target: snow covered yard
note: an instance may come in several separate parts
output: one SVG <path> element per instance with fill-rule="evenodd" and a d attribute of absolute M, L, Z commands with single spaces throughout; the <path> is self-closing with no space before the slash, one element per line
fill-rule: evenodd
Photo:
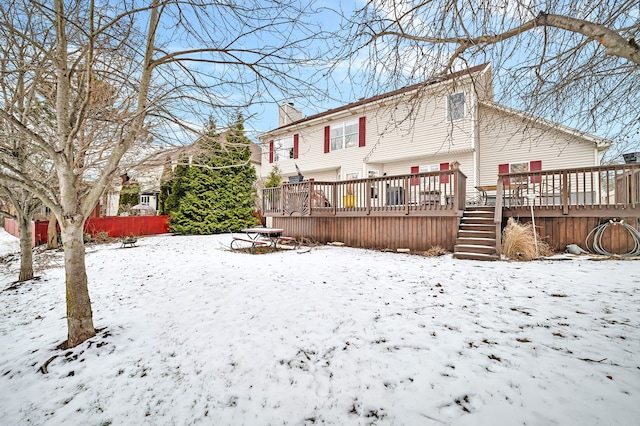
<path fill-rule="evenodd" d="M 593 261 L 588 258 L 523 263 L 458 261 L 449 256 L 435 258 L 325 246 L 303 253 L 292 251 L 255 255 L 227 251 L 230 235 L 181 237 L 160 236 L 140 239 L 138 247 L 122 249 L 116 244 L 87 247 L 87 263 L 97 336 L 79 347 L 62 352 L 54 348 L 66 338 L 64 278 L 60 253 L 50 264 L 59 265 L 37 274 L 42 277 L 6 291 L 17 277 L 17 261 L 0 266 L 0 353 L 0 420 L 6 425 L 191 425 L 369 424 L 392 425 L 518 425 L 633 425 L 640 419 L 640 261 Z M 0 256 L 18 249 L 17 242 L 0 228 Z M 38 369 L 54 355 L 44 375 Z"/>

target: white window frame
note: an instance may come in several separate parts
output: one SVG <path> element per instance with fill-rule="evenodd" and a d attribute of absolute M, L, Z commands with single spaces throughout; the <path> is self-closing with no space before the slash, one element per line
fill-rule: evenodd
<path fill-rule="evenodd" d="M 464 119 L 466 112 L 466 101 L 464 92 L 456 92 L 458 93 L 449 94 L 447 97 L 447 121 L 451 122 L 460 120 Z"/>
<path fill-rule="evenodd" d="M 359 138 L 359 120 L 351 120 L 335 124 L 330 126 L 330 150 L 334 151 L 358 146 Z"/>
<path fill-rule="evenodd" d="M 284 138 L 278 139 L 274 141 L 274 160 L 275 162 L 292 159 L 294 158 L 294 140 L 293 136 L 289 136 Z"/>
<path fill-rule="evenodd" d="M 143 204 L 150 205 L 150 195 L 140 195 L 140 204 Z"/>
<path fill-rule="evenodd" d="M 515 163 L 509 163 L 509 173 L 528 173 L 530 168 L 530 162 L 519 162 Z M 512 179 L 513 184 L 514 183 L 526 183 L 528 179 L 524 178 L 526 179 Z"/>
<path fill-rule="evenodd" d="M 354 180 L 359 179 L 359 173 L 357 172 L 352 172 L 350 173 L 345 173 L 345 180 Z"/>
<path fill-rule="evenodd" d="M 419 168 L 419 173 L 422 173 L 436 171 L 440 171 L 440 164 L 431 164 L 427 165 L 420 165 Z M 439 186 L 439 176 L 433 176 L 429 178 L 432 186 L 435 187 Z"/>

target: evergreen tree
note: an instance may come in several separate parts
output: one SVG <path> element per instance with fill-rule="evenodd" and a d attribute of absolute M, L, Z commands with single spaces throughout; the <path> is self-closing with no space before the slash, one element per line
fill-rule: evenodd
<path fill-rule="evenodd" d="M 278 190 L 272 190 L 270 191 L 265 191 L 264 208 L 268 211 L 275 209 L 277 209 L 280 204 L 281 192 Z M 282 179 L 278 165 L 274 165 L 267 178 L 264 183 L 264 188 L 275 188 L 280 187 L 282 183 Z"/>
<path fill-rule="evenodd" d="M 282 181 L 281 172 L 278 166 L 279 165 L 274 165 L 272 169 L 264 183 L 264 187 L 267 188 L 271 188 L 278 187 L 281 185 Z"/>
<path fill-rule="evenodd" d="M 138 183 L 134 181 L 132 181 L 127 184 L 123 186 L 120 192 L 118 214 L 125 212 L 129 213 L 132 207 L 138 204 L 139 202 L 140 187 Z"/>
<path fill-rule="evenodd" d="M 173 176 L 173 172 L 171 168 L 171 159 L 169 156 L 166 160 L 163 170 L 160 183 L 160 190 L 158 196 L 158 210 L 160 215 L 167 215 L 170 211 L 167 207 L 167 200 L 171 193 L 171 188 Z"/>
<path fill-rule="evenodd" d="M 222 135 L 216 133 L 215 126 L 211 125 L 205 137 L 197 142 L 203 153 L 195 160 L 203 166 L 190 166 L 182 180 L 184 196 L 180 197 L 176 211 L 172 211 L 171 228 L 173 232 L 184 234 L 208 234 L 234 231 L 257 224 L 257 219 L 254 215 L 256 195 L 254 184 L 256 177 L 255 169 L 250 162 L 250 140 L 245 136 L 242 116 L 229 131 Z"/>
<path fill-rule="evenodd" d="M 164 211 L 168 214 L 173 215 L 178 209 L 180 199 L 185 196 L 186 190 L 185 185 L 187 181 L 187 173 L 190 167 L 186 164 L 187 159 L 183 159 L 179 160 L 179 163 L 175 168 L 171 174 L 170 180 L 165 183 L 166 187 L 165 188 L 168 194 L 164 203 Z"/>

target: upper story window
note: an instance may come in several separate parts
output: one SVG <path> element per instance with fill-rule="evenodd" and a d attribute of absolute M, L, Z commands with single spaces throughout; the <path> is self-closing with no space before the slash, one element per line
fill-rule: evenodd
<path fill-rule="evenodd" d="M 447 121 L 454 121 L 463 119 L 465 114 L 465 96 L 463 92 L 448 95 L 447 100 Z"/>
<path fill-rule="evenodd" d="M 274 147 L 275 161 L 279 161 L 286 160 L 294 158 L 294 140 L 293 136 L 280 139 L 274 141 Z"/>
<path fill-rule="evenodd" d="M 343 149 L 358 146 L 359 134 L 358 120 L 339 123 L 331 126 L 331 151 Z"/>

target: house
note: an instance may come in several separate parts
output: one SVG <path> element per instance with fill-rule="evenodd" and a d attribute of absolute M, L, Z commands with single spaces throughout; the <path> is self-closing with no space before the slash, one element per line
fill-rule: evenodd
<path fill-rule="evenodd" d="M 555 169 L 599 166 L 601 153 L 610 145 L 608 141 L 558 124 L 533 117 L 494 102 L 491 64 L 484 64 L 435 79 L 355 102 L 317 114 L 306 117 L 292 104 L 280 105 L 278 127 L 259 136 L 263 147 L 262 176 L 266 176 L 276 164 L 285 178 L 296 175 L 298 167 L 307 179 L 318 181 L 336 181 L 434 171 L 449 169 L 453 163 L 466 177 L 466 192 L 468 201 L 480 195 L 478 187 L 496 184 L 498 173 L 521 172 Z"/>

